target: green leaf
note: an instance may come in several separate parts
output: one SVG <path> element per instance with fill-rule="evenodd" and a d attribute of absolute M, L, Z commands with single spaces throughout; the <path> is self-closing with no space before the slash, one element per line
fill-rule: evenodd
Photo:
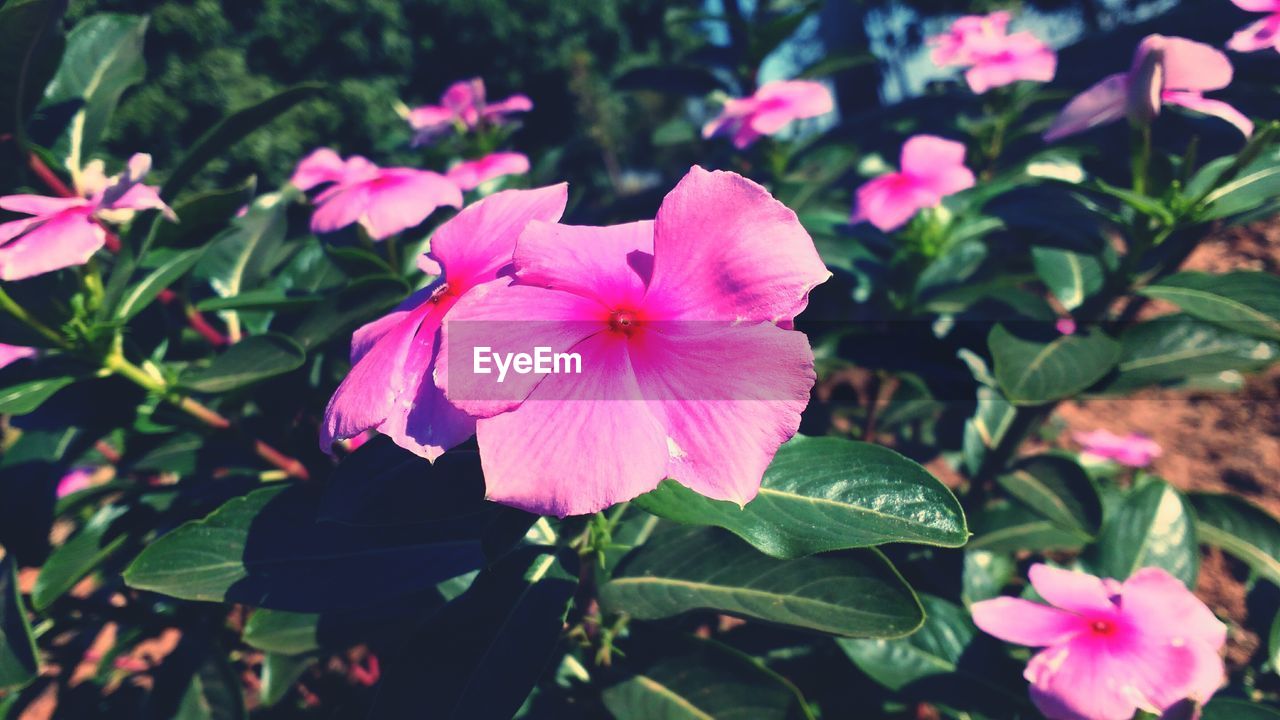
<path fill-rule="evenodd" d="M 295 293 L 285 289 L 273 288 L 266 288 L 259 290 L 242 292 L 235 296 L 225 298 L 217 297 L 204 299 L 196 303 L 196 309 L 203 311 L 242 310 L 260 310 L 274 311 L 304 308 L 312 306 L 324 300 L 324 295 L 313 293 Z"/>
<path fill-rule="evenodd" d="M 1280 278 L 1266 272 L 1240 271 L 1217 275 L 1193 271 L 1186 271 L 1168 277 L 1139 291 L 1146 296 L 1174 303 L 1191 315 L 1232 330 L 1280 341 Z"/>
<path fill-rule="evenodd" d="M 1163 481 L 1154 479 L 1147 484 L 1131 492 L 1107 523 L 1095 549 L 1093 564 L 1099 575 L 1123 581 L 1136 571 L 1145 567 L 1161 567 L 1190 587 L 1194 586 L 1199 567 L 1199 552 L 1191 507 L 1180 493 Z"/>
<path fill-rule="evenodd" d="M 309 350 L 361 323 L 367 322 L 398 303 L 408 295 L 409 288 L 403 281 L 393 278 L 370 277 L 350 283 L 340 291 L 332 294 L 303 319 L 299 325 L 292 333 L 293 338 L 305 348 Z"/>
<path fill-rule="evenodd" d="M 1043 454 L 1020 460 L 1010 473 L 998 477 L 998 482 L 1008 493 L 1060 527 L 1082 535 L 1095 536 L 1102 524 L 1102 504 L 1097 492 L 1084 469 L 1074 460 L 1063 455 Z"/>
<path fill-rule="evenodd" d="M 1030 328 L 1020 329 L 1021 334 L 1015 334 L 1003 325 L 996 325 L 988 336 L 988 342 L 994 361 L 994 374 L 1004 395 L 1016 405 L 1037 405 L 1068 397 L 1089 387 L 1110 372 L 1121 357 L 1121 345 L 1097 328 L 1070 335 L 1058 335 L 1049 327 L 1047 332 L 1037 332 Z"/>
<path fill-rule="evenodd" d="M 484 562 L 480 532 L 466 518 L 391 528 L 354 528 L 316 522 L 320 497 L 312 487 L 294 486 L 287 488 L 266 488 L 232 500 L 204 519 L 185 524 L 148 545 L 124 573 L 129 586 L 190 600 L 229 602 L 296 612 L 318 612 L 370 605 L 430 588 L 440 581 L 479 567 Z"/>
<path fill-rule="evenodd" d="M 984 710 L 996 717 L 1014 717 L 1026 704 L 1020 684 L 1015 682 L 1019 672 L 1005 659 L 998 643 L 989 642 L 979 634 L 966 609 L 938 597 L 922 594 L 920 600 L 928 617 L 920 630 L 907 637 L 898 639 L 837 639 L 837 643 L 858 668 L 878 683 L 893 691 L 950 706 Z"/>
<path fill-rule="evenodd" d="M 600 589 L 600 603 L 610 612 L 625 612 L 637 619 L 656 619 L 702 609 L 832 634 L 856 637 L 898 637 L 914 631 L 924 618 L 914 593 L 884 556 L 873 550 L 852 550 L 793 560 L 779 560 L 762 554 L 733 535 L 715 528 L 670 527 L 659 531 L 624 560 L 611 580 Z"/>
<path fill-rule="evenodd" d="M 1228 371 L 1247 371 L 1262 368 L 1280 358 L 1280 345 L 1226 329 L 1183 314 L 1155 318 L 1131 327 L 1121 336 L 1122 352 L 1116 375 L 1102 389 L 1107 392 L 1120 392 L 1147 385 L 1178 381 L 1193 376 L 1217 374 Z"/>
<path fill-rule="evenodd" d="M 188 196 L 172 205 L 179 222 L 163 222 L 158 224 L 153 242 L 155 247 L 180 247 L 189 248 L 203 245 L 225 228 L 235 217 L 238 211 L 251 201 L 257 180 L 252 177 L 237 187 L 209 191 Z"/>
<path fill-rule="evenodd" d="M 1196 513 L 1196 531 L 1201 542 L 1218 547 L 1248 564 L 1254 571 L 1276 585 L 1280 585 L 1280 522 L 1265 511 L 1243 499 L 1227 495 L 1200 493 L 1194 493 L 1187 496 Z"/>
<path fill-rule="evenodd" d="M 204 660 L 192 675 L 172 720 L 244 720 L 247 716 L 243 695 L 241 691 L 242 684 L 235 670 L 222 652 L 215 648 L 208 652 Z M 161 674 L 161 680 L 173 680 L 175 676 Z M 150 717 L 157 715 L 144 710 L 141 716 Z M 153 692 L 151 698 L 155 698 L 157 693 Z"/>
<path fill-rule="evenodd" d="M 1204 708 L 1200 720 L 1280 720 L 1280 710 L 1273 707 L 1236 698 L 1219 697 L 1211 700 Z"/>
<path fill-rule="evenodd" d="M 146 67 L 142 46 L 149 21 L 145 16 L 104 13 L 85 18 L 70 31 L 60 67 L 46 90 L 45 101 L 47 105 L 80 100 L 83 104 L 72 118 L 66 143 L 70 166 L 79 169 L 95 150 L 124 91 L 145 79 Z"/>
<path fill-rule="evenodd" d="M 268 652 L 263 660 L 260 695 L 263 707 L 272 707 L 285 697 L 293 686 L 316 660 L 315 658 L 299 657 Z"/>
<path fill-rule="evenodd" d="M 320 646 L 318 635 L 318 626 L 321 616 L 317 613 L 298 613 L 263 609 L 255 611 L 245 625 L 242 635 L 242 641 L 254 647 L 274 654 L 296 655 L 318 650 Z"/>
<path fill-rule="evenodd" d="M 202 247 L 173 253 L 164 261 L 136 284 L 125 291 L 114 311 L 113 316 L 117 321 L 126 321 L 135 316 L 157 298 L 161 292 L 174 283 L 194 267 L 195 263 L 200 259 L 205 249 Z"/>
<path fill-rule="evenodd" d="M 1231 180 L 1207 194 L 1201 205 L 1207 209 L 1196 218 L 1201 221 L 1211 221 L 1248 211 L 1280 196 L 1280 167 L 1273 156 L 1264 156 L 1253 162 Z M 1213 177 L 1231 163 L 1231 159 L 1224 158 L 1227 162 L 1221 167 L 1208 164 L 1199 172 L 1188 188 L 1195 187 L 1202 174 L 1209 176 L 1211 169 Z"/>
<path fill-rule="evenodd" d="M 0 133 L 15 133 L 22 138 L 29 109 L 36 102 L 57 65 L 65 43 L 57 26 L 66 6 L 65 0 L 9 0 L 0 7 L 0 109 Z"/>
<path fill-rule="evenodd" d="M 1017 409 L 996 390 L 985 386 L 979 386 L 977 393 L 977 406 L 973 416 L 966 420 L 964 428 L 962 451 L 965 469 L 970 475 L 977 475 L 988 453 L 1000 444 L 1008 433 L 1017 414 Z"/>
<path fill-rule="evenodd" d="M 973 518 L 974 537 L 965 548 L 971 551 L 984 550 L 996 553 L 1010 553 L 1025 550 L 1035 551 L 1052 550 L 1077 550 L 1091 539 L 1086 535 L 1063 528 L 1027 507 L 1010 503 L 1002 503 L 985 508 Z"/>
<path fill-rule="evenodd" d="M 622 669 L 629 674 L 625 679 L 604 689 L 601 695 L 605 708 L 618 720 L 707 720 L 711 718 L 748 718 L 752 720 L 782 720 L 811 716 L 797 690 L 783 678 L 749 656 L 718 642 L 687 636 L 649 641 L 643 651 L 628 644 Z"/>
<path fill-rule="evenodd" d="M 990 599 L 999 596 L 1002 590 L 1011 580 L 1016 570 L 1016 564 L 1011 556 L 1007 554 L 992 552 L 988 550 L 966 548 L 964 556 L 961 597 L 966 606 L 978 601 Z"/>
<path fill-rule="evenodd" d="M 950 491 L 920 465 L 882 446 L 833 438 L 797 437 L 782 446 L 766 471 L 758 496 L 742 509 L 734 503 L 709 499 L 670 480 L 635 501 L 641 508 L 665 518 L 687 525 L 713 525 L 728 529 L 768 555 L 780 558 L 794 558 L 832 550 L 874 546 L 891 542 L 906 542 L 953 547 L 963 545 L 968 536 L 962 509 Z"/>
<path fill-rule="evenodd" d="M 53 552 L 42 566 L 32 591 L 32 603 L 36 611 L 42 611 L 68 591 L 78 582 L 124 544 L 128 536 L 116 525 L 128 512 L 128 506 L 112 504 L 99 509 L 83 528 Z"/>
<path fill-rule="evenodd" d="M 37 676 L 38 664 L 35 645 L 18 590 L 16 570 L 12 556 L 5 556 L 0 562 L 0 690 L 9 690 L 24 686 Z"/>
<path fill-rule="evenodd" d="M 213 159 L 220 156 L 227 150 L 253 132 L 263 127 L 301 102 L 314 96 L 324 87 L 320 84 L 300 84 L 286 89 L 262 101 L 240 109 L 223 118 L 199 138 L 169 175 L 161 190 L 161 196 L 166 200 L 172 200 L 198 172 Z"/>
<path fill-rule="evenodd" d="M 576 556 L 568 551 L 529 547 L 514 552 L 479 575 L 467 592 L 444 608 L 409 644 L 405 655 L 387 664 L 370 717 L 419 717 L 468 719 L 473 718 L 508 718 L 514 715 L 536 684 L 560 637 L 566 614 L 578 585 Z"/>
<path fill-rule="evenodd" d="M 839 54 L 828 54 L 796 75 L 796 79 L 815 78 L 821 78 L 878 62 L 876 56 L 867 52 L 858 51 Z"/>
<path fill-rule="evenodd" d="M 1084 254 L 1061 248 L 1045 246 L 1032 246 L 1032 258 L 1036 271 L 1040 278 L 1067 310 L 1073 310 L 1102 288 L 1105 281 L 1106 270 L 1097 256 Z"/>
<path fill-rule="evenodd" d="M 198 392 L 209 393 L 224 393 L 272 377 L 289 372 L 301 366 L 305 362 L 306 352 L 290 337 L 277 333 L 251 336 L 229 347 L 227 351 L 216 357 L 208 366 L 187 370 L 180 378 L 181 385 Z"/>
<path fill-rule="evenodd" d="M 0 414 L 20 415 L 32 412 L 63 388 L 75 382 L 78 378 L 67 376 L 33 380 L 0 389 Z"/>
<path fill-rule="evenodd" d="M 281 254 L 285 236 L 287 204 L 280 193 L 272 193 L 256 199 L 243 216 L 233 219 L 230 227 L 212 240 L 205 259 L 195 273 L 197 277 L 208 282 L 220 298 L 234 298 L 245 291 L 259 289 L 282 259 Z M 239 325 L 234 313 L 227 313 L 228 323 Z"/>

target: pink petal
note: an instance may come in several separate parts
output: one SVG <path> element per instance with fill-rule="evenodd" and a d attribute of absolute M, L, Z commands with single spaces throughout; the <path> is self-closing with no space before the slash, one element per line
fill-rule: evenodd
<path fill-rule="evenodd" d="M 528 190 L 509 190 L 496 193 L 468 206 L 436 230 L 432 235 L 430 255 L 445 269 L 447 282 L 458 292 L 497 277 L 499 270 L 510 263 L 520 234 L 531 220 L 554 222 L 560 219 L 567 203 L 567 185 L 563 184 Z"/>
<path fill-rule="evenodd" d="M 1065 642 L 1084 629 L 1085 622 L 1080 616 L 1045 605 L 1018 598 L 1002 597 L 974 603 L 970 608 L 974 622 L 979 629 L 1004 641 L 1016 644 L 1036 647 L 1049 646 Z"/>
<path fill-rule="evenodd" d="M 981 94 L 992 88 L 1004 86 L 1019 81 L 1049 82 L 1053 79 L 1056 69 L 1056 54 L 1028 32 L 1008 37 L 1008 48 L 990 58 L 980 58 L 964 76 L 974 93 Z"/>
<path fill-rule="evenodd" d="M 440 309 L 426 317 L 412 343 L 405 361 L 406 379 L 404 389 L 398 393 L 385 421 L 376 429 L 389 437 L 398 445 L 433 462 L 446 451 L 468 439 L 475 431 L 475 420 L 448 402 L 433 381 L 433 370 L 440 338 L 440 319 L 448 309 Z"/>
<path fill-rule="evenodd" d="M 1251 12 L 1257 12 L 1280 13 L 1280 0 L 1232 0 L 1233 4 L 1242 9 Z"/>
<path fill-rule="evenodd" d="M 44 222 L 30 226 L 29 231 L 0 248 L 0 280 L 19 280 L 68 267 L 84 264 L 105 242 L 105 230 L 92 220 L 90 207 L 76 207 L 53 216 Z"/>
<path fill-rule="evenodd" d="M 489 154 L 482 158 L 457 164 L 446 173 L 446 177 L 464 191 L 474 189 L 491 180 L 502 176 L 528 173 L 531 164 L 524 154 L 512 152 L 499 152 Z"/>
<path fill-rule="evenodd" d="M 780 445 L 795 434 L 815 379 L 812 351 L 804 334 L 769 324 L 737 325 L 693 321 L 644 325 L 631 338 L 631 357 L 640 389 L 665 429 L 664 447 L 669 458 L 665 475 L 707 497 L 744 504 L 755 498 L 764 472 Z"/>
<path fill-rule="evenodd" d="M 1209 45 L 1183 38 L 1152 35 L 1143 39 L 1138 52 L 1140 56 L 1147 48 L 1159 48 L 1162 52 L 1162 64 L 1164 71 L 1163 87 L 1167 90 L 1196 90 L 1205 91 L 1225 88 L 1231 81 L 1233 73 L 1230 61 L 1224 53 Z"/>
<path fill-rule="evenodd" d="M 1079 614 L 1114 613 L 1115 607 L 1101 578 L 1085 573 L 1056 568 L 1043 564 L 1036 564 L 1031 567 L 1028 574 L 1032 585 L 1038 594 L 1053 606 Z"/>
<path fill-rule="evenodd" d="M 1263 18 L 1241 29 L 1234 34 L 1227 44 L 1228 48 L 1237 52 L 1251 52 L 1271 48 L 1280 48 L 1280 14 L 1274 14 Z"/>
<path fill-rule="evenodd" d="M 1132 720 L 1141 700 L 1126 681 L 1130 669 L 1114 659 L 1104 644 L 1083 640 L 1050 647 L 1035 655 L 1023 674 L 1031 684 L 1031 698 L 1038 709 L 1050 720 Z"/>
<path fill-rule="evenodd" d="M 773 198 L 763 187 L 736 174 L 722 171 L 709 172 L 696 165 L 665 198 L 657 214 L 654 233 L 654 267 L 646 302 L 665 305 L 668 318 L 773 321 L 792 318 L 806 306 L 809 291 L 830 277 L 810 238 L 792 211 Z"/>
<path fill-rule="evenodd" d="M 1087 432 L 1077 432 L 1072 435 L 1075 441 L 1080 443 L 1085 453 L 1097 457 L 1111 459 L 1131 467 L 1144 467 L 1150 464 L 1152 460 L 1162 454 L 1162 449 L 1158 443 L 1139 433 L 1131 433 L 1125 436 L 1120 436 L 1103 429 Z"/>
<path fill-rule="evenodd" d="M 758 107 L 748 121 L 753 132 L 762 135 L 775 134 L 792 121 L 824 115 L 834 110 L 834 101 L 828 89 L 820 82 L 795 80 L 791 81 L 774 81 L 761 86 L 754 96 Z"/>
<path fill-rule="evenodd" d="M 1113 122 L 1125 116 L 1128 90 L 1128 81 L 1125 72 L 1108 76 L 1071 100 L 1055 119 L 1044 135 L 1045 141 L 1052 141 L 1096 127 Z"/>
<path fill-rule="evenodd" d="M 525 229 L 518 241 L 514 258 L 519 283 L 556 289 L 595 299 L 604 307 L 637 309 L 642 301 L 652 265 L 654 221 L 646 221 L 603 227 L 575 226 L 533 221 Z"/>
<path fill-rule="evenodd" d="M 159 210 L 168 218 L 174 222 L 178 219 L 175 213 L 161 198 L 159 192 L 156 187 L 140 184 L 136 184 L 131 187 L 120 196 L 110 203 L 109 209 L 123 209 L 144 210 L 155 209 Z"/>
<path fill-rule="evenodd" d="M 7 244 L 12 240 L 19 237 L 33 227 L 45 222 L 46 217 L 38 216 L 23 218 L 0 224 L 0 246 Z"/>
<path fill-rule="evenodd" d="M 328 182 L 336 182 L 342 179 L 344 170 L 344 164 L 340 156 L 334 151 L 328 148 L 319 148 L 300 161 L 289 182 L 300 189 L 306 191 L 320 184 Z"/>
<path fill-rule="evenodd" d="M 961 143 L 930 135 L 918 135 L 910 138 L 904 143 L 901 154 L 902 171 L 919 182 L 922 187 L 941 197 L 955 193 L 973 186 L 975 181 L 973 173 L 964 166 L 965 146 Z"/>
<path fill-rule="evenodd" d="M 0 369 L 20 360 L 29 358 L 33 358 L 38 354 L 38 350 L 30 347 L 18 346 L 0 343 Z"/>
<path fill-rule="evenodd" d="M 57 498 L 62 498 L 90 487 L 95 472 L 94 468 L 78 467 L 68 472 L 59 480 L 55 492 Z"/>
<path fill-rule="evenodd" d="M 358 328 L 353 334 L 351 344 L 350 361 L 353 366 L 366 354 L 370 351 L 377 342 L 413 312 L 418 309 L 432 296 L 442 283 L 436 282 L 412 294 L 391 312 Z"/>
<path fill-rule="evenodd" d="M 1202 601 L 1198 598 L 1180 581 L 1161 568 L 1147 567 L 1137 571 L 1124 582 L 1121 591 L 1121 607 L 1125 614 L 1133 619 L 1146 634 L 1155 637 L 1168 637 L 1176 641 L 1197 640 L 1216 650 L 1223 647 L 1226 640 L 1227 628 Z"/>
<path fill-rule="evenodd" d="M 496 121 L 500 120 L 506 115 L 514 113 L 532 111 L 533 105 L 531 99 L 524 95 L 517 94 L 500 101 L 486 105 L 483 114 L 486 118 Z"/>
<path fill-rule="evenodd" d="M 360 222 L 374 240 L 381 240 L 418 225 L 440 206 L 461 207 L 463 202 L 462 194 L 457 186 L 439 173 L 405 168 L 391 168 L 383 171 L 379 178 L 368 183 L 368 205 Z"/>
<path fill-rule="evenodd" d="M 315 199 L 317 207 L 311 218 L 310 226 L 312 231 L 319 234 L 331 233 L 357 222 L 365 213 L 369 205 L 370 188 L 368 184 L 362 183 L 353 186 L 343 185 L 335 185 L 324 191 Z"/>
<path fill-rule="evenodd" d="M 851 219 L 851 223 L 869 222 L 882 231 L 889 232 L 905 224 L 922 208 L 933 207 L 940 203 L 941 196 L 910 176 L 900 173 L 890 173 L 873 179 L 860 186 L 856 192 L 856 204 Z"/>
<path fill-rule="evenodd" d="M 452 83 L 441 96 L 441 104 L 460 115 L 473 112 L 485 103 L 485 87 L 482 78 L 472 78 Z"/>
<path fill-rule="evenodd" d="M 88 201 L 83 198 L 75 197 L 52 197 L 30 194 L 20 194 L 0 197 L 0 208 L 14 212 L 40 216 L 46 216 L 55 214 L 70 208 L 89 205 Z"/>
<path fill-rule="evenodd" d="M 1246 138 L 1251 136 L 1254 128 L 1253 122 L 1241 112 L 1223 101 L 1205 98 L 1198 92 L 1186 92 L 1166 91 L 1162 96 L 1165 103 L 1180 106 L 1199 113 L 1219 118 L 1231 124 L 1241 131 Z"/>
<path fill-rule="evenodd" d="M 503 378 L 494 362 L 486 360 L 477 368 L 477 353 L 502 357 L 517 353 L 532 353 L 539 347 L 549 348 L 551 352 L 570 352 L 586 338 L 607 328 L 608 310 L 594 300 L 571 293 L 523 285 L 508 285 L 504 279 L 476 287 L 464 294 L 453 307 L 445 323 L 441 347 L 436 362 L 435 383 L 455 406 L 476 417 L 488 417 L 518 407 L 548 375 L 510 371 Z"/>
<path fill-rule="evenodd" d="M 665 477 L 668 457 L 666 433 L 645 403 L 630 364 L 626 336 L 601 332 L 576 347 L 582 356 L 582 375 L 549 375 L 517 410 L 478 421 L 477 432 L 488 498 L 532 512 L 561 516 L 592 513 L 652 490 Z"/>

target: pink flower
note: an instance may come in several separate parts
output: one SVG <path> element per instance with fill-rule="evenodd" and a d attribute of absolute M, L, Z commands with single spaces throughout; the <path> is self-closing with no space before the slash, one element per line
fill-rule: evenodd
<path fill-rule="evenodd" d="M 422 105 L 410 111 L 408 121 L 415 132 L 414 145 L 424 144 L 454 128 L 463 130 L 475 128 L 483 123 L 498 125 L 503 123 L 508 115 L 532 110 L 533 102 L 526 95 L 515 95 L 494 103 L 487 103 L 484 82 L 478 77 L 451 84 L 442 96 L 439 105 Z"/>
<path fill-rule="evenodd" d="M 458 163 L 446 173 L 446 177 L 455 183 L 464 191 L 472 190 L 493 179 L 500 177 L 527 173 L 530 169 L 530 162 L 524 154 L 513 152 L 496 152 L 475 160 Z"/>
<path fill-rule="evenodd" d="M 1225 88 L 1231 82 L 1233 70 L 1225 54 L 1207 45 L 1183 38 L 1149 35 L 1138 46 L 1131 69 L 1127 72 L 1110 75 L 1070 101 L 1044 135 L 1045 140 L 1051 141 L 1119 120 L 1127 114 L 1133 123 L 1146 124 L 1158 115 L 1163 104 L 1177 105 L 1196 112 L 1217 117 L 1231 123 L 1246 136 L 1252 135 L 1253 123 L 1235 108 L 1222 101 L 1205 98 L 1202 92 Z"/>
<path fill-rule="evenodd" d="M 1225 682 L 1225 670 L 1219 652 L 1225 643 L 1226 628 L 1200 600 L 1163 569 L 1148 567 L 1137 571 L 1123 583 L 1039 564 L 1031 567 L 1029 577 L 1034 588 L 1050 605 L 1005 596 L 972 604 L 973 622 L 982 630 L 1010 643 L 1045 648 L 1031 659 L 1023 675 L 1031 684 L 1031 700 L 1051 720 L 1130 720 L 1139 709 L 1157 714 L 1188 698 L 1203 703 Z"/>
<path fill-rule="evenodd" d="M 463 200 L 461 192 L 455 184 L 436 172 L 407 168 L 380 168 L 362 156 L 352 156 L 343 161 L 337 153 L 326 147 L 313 152 L 300 162 L 289 182 L 305 191 L 322 184 L 330 184 L 315 197 L 316 210 L 312 216 L 311 229 L 317 233 L 329 233 L 358 222 L 374 240 L 381 240 L 419 224 L 440 206 L 461 207 Z"/>
<path fill-rule="evenodd" d="M 708 138 L 718 135 L 731 135 L 734 146 L 740 149 L 748 146 L 762 136 L 775 134 L 794 120 L 816 117 L 832 112 L 834 108 L 833 98 L 825 86 L 818 82 L 794 80 L 790 81 L 775 81 L 764 84 L 750 97 L 727 100 L 720 114 L 703 127 L 703 137 Z"/>
<path fill-rule="evenodd" d="M 1131 433 L 1125 436 L 1120 436 L 1103 429 L 1098 429 L 1093 431 L 1073 433 L 1073 439 L 1082 446 L 1083 451 L 1087 454 L 1099 458 L 1111 459 L 1121 464 L 1132 467 L 1145 467 L 1162 454 L 1162 448 L 1153 439 L 1138 433 Z"/>
<path fill-rule="evenodd" d="M 1021 80 L 1044 82 L 1052 80 L 1056 69 L 1056 53 L 1030 32 L 1006 33 L 1010 13 L 1000 11 L 987 16 L 965 16 L 957 19 L 947 33 L 930 39 L 933 50 L 931 56 L 937 66 L 968 66 L 965 77 L 972 91 L 979 94 Z"/>
<path fill-rule="evenodd" d="M 974 174 L 964 166 L 965 146 L 961 143 L 930 135 L 917 135 L 907 140 L 901 151 L 901 171 L 879 176 L 862 185 L 857 191 L 855 209 L 851 218 L 852 223 L 868 221 L 883 231 L 890 231 L 903 225 L 920 209 L 938 206 L 944 197 L 973 186 L 975 182 Z"/>
<path fill-rule="evenodd" d="M 1250 52 L 1271 48 L 1280 52 L 1280 0 L 1231 0 L 1234 4 L 1244 10 L 1269 14 L 1265 17 L 1236 32 L 1227 44 L 1229 49 L 1239 52 Z"/>
<path fill-rule="evenodd" d="M 1072 317 L 1061 317 L 1056 320 L 1055 325 L 1056 330 L 1062 335 L 1074 335 L 1077 330 L 1077 323 Z"/>
<path fill-rule="evenodd" d="M 95 469 L 90 467 L 76 467 L 69 471 L 60 479 L 56 489 L 56 497 L 61 498 L 91 487 Z"/>
<path fill-rule="evenodd" d="M 352 369 L 329 401 L 321 427 L 320 445 L 327 452 L 335 440 L 354 437 L 371 429 L 391 437 L 398 445 L 430 460 L 470 437 L 475 431 L 474 419 L 453 407 L 431 380 L 437 360 L 437 343 L 441 325 L 456 303 L 495 279 L 511 265 L 517 237 L 530 220 L 558 221 L 567 203 L 567 189 L 564 184 L 539 189 L 502 191 L 470 205 L 438 228 L 431 237 L 431 254 L 444 276 L 406 300 L 397 310 L 358 329 L 353 337 L 351 353 Z"/>
<path fill-rule="evenodd" d="M 106 232 L 100 223 L 105 220 L 121 219 L 115 211 L 159 209 L 172 219 L 176 219 L 155 188 L 140 183 L 151 167 L 150 155 L 136 154 L 130 158 L 124 172 L 109 179 L 101 172 L 101 164 L 90 164 L 83 173 L 79 189 L 83 197 L 51 197 L 23 194 L 0 197 L 0 208 L 33 216 L 0 224 L 0 280 L 19 280 L 84 263 L 105 244 Z"/>
<path fill-rule="evenodd" d="M 538 513 L 564 515 L 591 513 L 651 490 L 668 477 L 706 496 L 745 504 L 756 495 L 764 471 L 780 444 L 795 433 L 815 377 L 812 352 L 803 333 L 783 328 L 805 307 L 809 290 L 830 276 L 798 218 L 760 186 L 736 174 L 693 168 L 665 198 L 655 220 L 599 228 L 531 222 L 518 240 L 514 260 L 515 282 L 486 284 L 458 302 L 445 326 L 435 380 L 456 406 L 477 418 L 477 436 L 489 499 Z M 503 385 L 473 366 L 473 356 L 484 346 L 494 354 L 545 347 L 580 354 L 580 372 L 511 374 Z"/>
<path fill-rule="evenodd" d="M 18 346 L 0 343 L 0 369 L 20 360 L 35 357 L 38 353 L 37 348 Z"/>

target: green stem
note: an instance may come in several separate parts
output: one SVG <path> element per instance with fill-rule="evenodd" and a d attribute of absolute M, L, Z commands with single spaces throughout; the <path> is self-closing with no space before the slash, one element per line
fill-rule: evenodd
<path fill-rule="evenodd" d="M 1133 179 L 1133 189 L 1136 194 L 1147 195 L 1148 176 L 1151 154 L 1151 133 L 1149 125 L 1142 125 L 1132 129 L 1131 164 Z"/>
<path fill-rule="evenodd" d="M 29 313 L 0 287 L 0 306 L 16 319 L 46 338 L 62 349 L 69 349 L 69 344 L 65 338 Z"/>

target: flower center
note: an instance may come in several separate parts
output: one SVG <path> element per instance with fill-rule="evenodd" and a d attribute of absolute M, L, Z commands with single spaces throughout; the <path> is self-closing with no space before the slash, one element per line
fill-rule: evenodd
<path fill-rule="evenodd" d="M 1113 622 L 1109 620 L 1094 620 L 1091 624 L 1091 629 L 1095 635 L 1104 636 L 1108 636 L 1114 634 L 1115 626 Z"/>
<path fill-rule="evenodd" d="M 639 320 L 638 315 L 635 311 L 627 309 L 614 309 L 610 315 L 608 321 L 610 331 L 630 336 L 639 325 Z"/>
<path fill-rule="evenodd" d="M 428 299 L 428 302 L 435 304 L 440 303 L 443 299 L 451 294 L 451 289 L 448 283 L 443 283 L 437 288 L 436 288 Z"/>

